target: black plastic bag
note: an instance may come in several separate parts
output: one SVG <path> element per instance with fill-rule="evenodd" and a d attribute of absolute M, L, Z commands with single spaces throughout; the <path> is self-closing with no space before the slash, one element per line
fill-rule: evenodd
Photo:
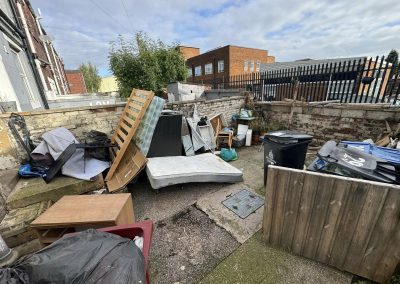
<path fill-rule="evenodd" d="M 19 260 L 12 268 L 19 272 L 18 276 L 23 279 L 24 274 L 28 275 L 29 282 L 17 281 L 13 283 L 72 283 L 76 284 L 85 283 L 145 283 L 145 263 L 143 254 L 133 241 L 113 234 L 103 232 L 99 232 L 93 229 L 89 229 L 73 236 L 61 238 L 49 246 L 36 253 L 27 256 Z M 7 280 L 12 278 L 8 277 L 5 271 L 5 278 L 0 278 L 0 283 L 8 283 Z"/>

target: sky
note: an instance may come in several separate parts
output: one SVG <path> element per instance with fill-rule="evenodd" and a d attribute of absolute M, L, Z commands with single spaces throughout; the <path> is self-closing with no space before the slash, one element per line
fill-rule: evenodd
<path fill-rule="evenodd" d="M 214 0 L 210 1 L 178 0 L 163 1 L 159 0 L 30 0 L 36 12 L 40 8 L 41 22 L 47 33 L 53 38 L 55 47 L 63 59 L 66 69 L 77 69 L 80 63 L 90 61 L 98 67 L 101 77 L 111 74 L 108 65 L 108 57 L 110 42 L 115 41 L 120 34 L 129 40 L 138 30 L 147 33 L 151 38 L 160 39 L 164 42 L 199 47 L 202 52 L 227 44 L 266 49 L 280 62 L 309 58 L 316 59 L 361 56 L 385 55 L 392 49 L 400 50 L 400 5 L 398 0 L 382 0 L 378 1 L 368 0 L 288 0 L 284 1 L 274 0 Z"/>

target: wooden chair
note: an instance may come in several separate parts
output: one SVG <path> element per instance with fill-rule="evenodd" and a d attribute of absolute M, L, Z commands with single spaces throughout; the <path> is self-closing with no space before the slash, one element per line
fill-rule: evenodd
<path fill-rule="evenodd" d="M 222 113 L 211 118 L 210 121 L 213 127 L 215 135 L 214 137 L 217 148 L 219 148 L 219 142 L 222 140 L 227 140 L 227 144 L 231 150 L 232 145 L 233 131 L 229 130 L 230 131 L 223 131 L 223 128 L 227 126 L 227 125 Z"/>

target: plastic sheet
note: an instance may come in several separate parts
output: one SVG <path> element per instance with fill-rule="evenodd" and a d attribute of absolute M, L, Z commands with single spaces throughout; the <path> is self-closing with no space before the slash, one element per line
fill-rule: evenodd
<path fill-rule="evenodd" d="M 134 241 L 112 234 L 90 229 L 72 236 L 61 238 L 49 246 L 34 254 L 25 257 L 21 259 L 12 267 L 0 270 L 0 283 L 72 283 L 76 284 L 85 283 L 145 283 L 145 264 L 144 257 L 140 249 L 136 246 Z"/>

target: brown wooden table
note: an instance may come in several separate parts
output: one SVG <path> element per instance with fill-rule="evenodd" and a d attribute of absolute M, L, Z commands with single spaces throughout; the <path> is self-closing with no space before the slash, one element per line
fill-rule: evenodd
<path fill-rule="evenodd" d="M 89 228 L 99 228 L 127 224 L 131 224 L 135 222 L 132 199 L 130 194 L 104 194 L 100 195 L 68 195 L 63 197 L 45 212 L 32 222 L 31 226 L 37 233 L 40 241 L 42 245 L 47 245 L 62 237 L 64 234 L 83 230 Z"/>

